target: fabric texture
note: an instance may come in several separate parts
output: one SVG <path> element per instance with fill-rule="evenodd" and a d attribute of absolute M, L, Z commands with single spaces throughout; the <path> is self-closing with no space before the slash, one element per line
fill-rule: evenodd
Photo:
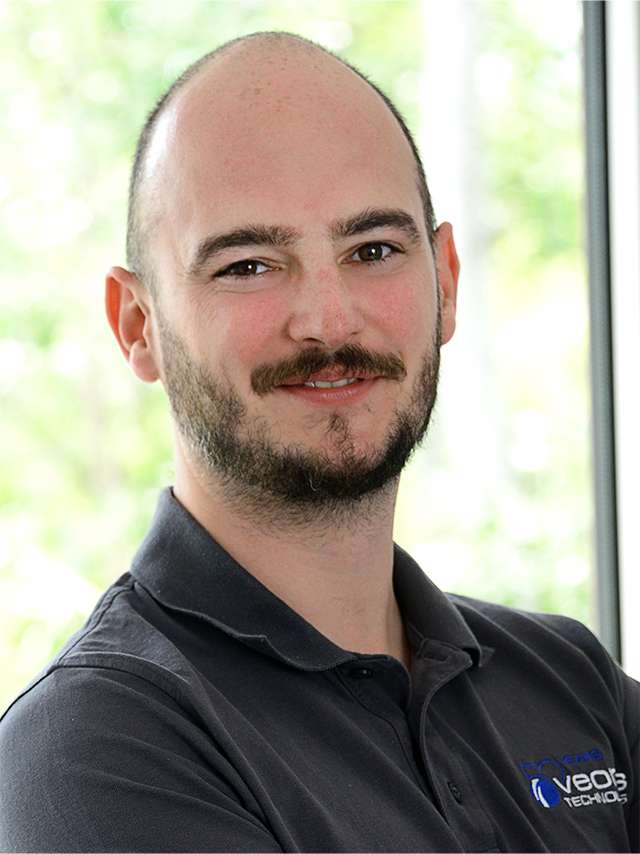
<path fill-rule="evenodd" d="M 167 488 L 162 491 L 152 525 L 128 571 L 105 592 L 85 625 L 7 710 L 0 723 L 0 851 L 477 851 L 639 851 L 640 830 L 640 685 L 624 674 L 586 627 L 565 617 L 528 613 L 441 592 L 403 549 L 394 545 L 394 587 L 412 648 L 412 673 L 392 656 L 354 653 L 336 646 L 239 565 L 193 518 Z"/>

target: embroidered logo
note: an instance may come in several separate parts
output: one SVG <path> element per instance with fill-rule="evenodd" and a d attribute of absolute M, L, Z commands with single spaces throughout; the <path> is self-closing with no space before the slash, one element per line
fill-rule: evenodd
<path fill-rule="evenodd" d="M 531 786 L 532 792 L 537 801 L 542 804 L 545 808 L 550 808 L 558 806 L 561 800 L 560 791 L 551 779 L 543 777 L 534 777 L 531 781 Z"/>
<path fill-rule="evenodd" d="M 572 809 L 595 805 L 626 804 L 627 779 L 625 774 L 606 764 L 604 754 L 597 747 L 580 753 L 564 754 L 560 759 L 549 757 L 521 762 L 519 767 L 529 782 L 532 796 L 544 809 L 552 809 L 564 804 Z M 575 769 L 579 773 L 572 773 Z"/>

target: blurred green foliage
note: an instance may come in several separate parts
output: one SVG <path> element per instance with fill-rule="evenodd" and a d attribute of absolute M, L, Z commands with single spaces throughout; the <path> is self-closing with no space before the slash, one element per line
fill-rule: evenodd
<path fill-rule="evenodd" d="M 10 166 L 0 179 L 0 385 L 2 465 L 0 475 L 0 707 L 8 703 L 84 619 L 102 590 L 125 570 L 147 528 L 160 488 L 173 481 L 171 427 L 161 386 L 143 386 L 131 375 L 106 324 L 103 309 L 103 277 L 110 264 L 123 262 L 128 172 L 137 132 L 158 96 L 189 63 L 227 39 L 261 29 L 284 29 L 305 35 L 339 51 L 392 96 L 414 129 L 418 124 L 419 96 L 406 82 L 423 67 L 418 0 L 213 2 L 140 0 L 31 2 L 24 0 L 0 6 L 0 61 L 5 132 L 0 142 L 2 161 Z M 478 129 L 489 205 L 481 229 L 492 276 L 488 299 L 506 427 L 506 488 L 471 522 L 458 512 L 455 498 L 441 501 L 448 464 L 442 425 L 407 475 L 395 537 L 409 548 L 423 539 L 433 545 L 425 570 L 441 555 L 460 591 L 525 607 L 568 612 L 590 623 L 591 510 L 587 381 L 586 292 L 581 234 L 582 137 L 576 29 L 565 44 L 550 44 L 523 15 L 521 3 L 476 1 L 483 27 L 478 35 L 480 55 L 500 57 L 509 69 L 510 87 L 502 102 L 488 109 Z M 536 423 L 521 414 L 547 410 L 552 431 L 544 463 L 533 468 L 510 463 L 521 432 L 536 430 Z M 534 322 L 543 348 L 558 336 L 566 343 L 543 363 L 513 345 Z M 521 536 L 512 525 L 513 508 L 532 525 Z M 563 308 L 574 313 L 571 319 L 556 317 Z"/>

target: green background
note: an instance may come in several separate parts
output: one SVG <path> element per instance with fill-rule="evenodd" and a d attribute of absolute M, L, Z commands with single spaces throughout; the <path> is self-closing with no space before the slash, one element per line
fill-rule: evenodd
<path fill-rule="evenodd" d="M 421 100 L 415 85 L 424 63 L 420 20 L 438 15 L 439 3 L 395 2 L 157 2 L 18 2 L 0 5 L 4 169 L 0 181 L 0 448 L 0 707 L 6 705 L 85 618 L 103 589 L 125 571 L 147 528 L 159 489 L 173 480 L 171 429 L 161 385 L 141 385 L 128 369 L 103 316 L 103 277 L 110 264 L 123 263 L 128 172 L 138 130 L 157 97 L 188 64 L 227 39 L 261 29 L 286 29 L 320 41 L 360 67 L 395 100 L 413 130 L 419 128 Z M 478 223 L 478 241 L 489 275 L 485 335 L 505 428 L 501 452 L 505 475 L 502 488 L 473 517 L 458 511 L 464 488 L 451 475 L 456 453 L 447 443 L 449 427 L 443 416 L 403 477 L 395 535 L 442 587 L 527 608 L 566 612 L 594 626 L 587 306 L 582 218 L 583 160 L 579 14 L 549 26 L 531 18 L 533 5 L 553 15 L 550 3 L 472 2 L 476 23 L 473 62 L 478 64 L 478 119 L 473 136 L 486 204 Z M 473 441 L 473 412 L 469 413 L 469 441 Z M 500 69 L 508 69 L 508 88 L 500 78 Z"/>

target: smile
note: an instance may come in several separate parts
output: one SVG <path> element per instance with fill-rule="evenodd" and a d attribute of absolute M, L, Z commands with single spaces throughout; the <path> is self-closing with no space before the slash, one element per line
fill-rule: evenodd
<path fill-rule="evenodd" d="M 310 381 L 303 384 L 305 387 L 322 388 L 334 388 L 343 387 L 357 382 L 361 382 L 362 380 L 358 378 L 344 378 L 333 382 L 327 381 Z"/>
<path fill-rule="evenodd" d="M 297 385 L 290 385 L 280 386 L 275 390 L 291 397 L 310 404 L 319 406 L 352 404 L 363 400 L 383 378 L 360 379 L 349 378 L 331 382 L 316 381 Z"/>

